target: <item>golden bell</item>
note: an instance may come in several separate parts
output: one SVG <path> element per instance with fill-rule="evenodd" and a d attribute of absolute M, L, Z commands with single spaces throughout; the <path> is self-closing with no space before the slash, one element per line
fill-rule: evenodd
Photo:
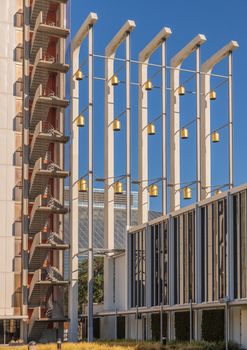
<path fill-rule="evenodd" d="M 220 141 L 220 136 L 218 132 L 216 131 L 215 130 L 212 134 L 212 142 L 214 142 L 215 143 Z"/>
<path fill-rule="evenodd" d="M 150 186 L 149 189 L 149 196 L 152 197 L 157 197 L 158 195 L 158 186 L 154 184 Z"/>
<path fill-rule="evenodd" d="M 185 95 L 185 87 L 181 85 L 178 87 L 178 94 L 181 96 Z"/>
<path fill-rule="evenodd" d="M 181 138 L 183 139 L 187 139 L 189 137 L 189 133 L 187 128 L 182 128 L 180 134 L 181 134 Z"/>
<path fill-rule="evenodd" d="M 148 91 L 152 90 L 153 86 L 152 82 L 149 80 L 147 80 L 144 85 L 145 90 Z"/>
<path fill-rule="evenodd" d="M 192 197 L 192 191 L 190 187 L 185 187 L 183 190 L 183 197 L 185 200 L 193 198 Z"/>
<path fill-rule="evenodd" d="M 118 182 L 114 183 L 114 193 L 117 194 L 122 194 L 123 192 L 123 185 L 120 181 L 116 181 Z"/>
<path fill-rule="evenodd" d="M 148 123 L 147 130 L 148 135 L 155 135 L 156 131 L 156 128 L 154 124 L 152 123 L 150 123 L 149 125 Z"/>
<path fill-rule="evenodd" d="M 78 191 L 81 192 L 87 192 L 87 181 L 84 179 L 80 179 L 78 182 Z"/>
<path fill-rule="evenodd" d="M 216 91 L 212 90 L 212 92 L 211 90 L 209 94 L 210 100 L 216 100 Z"/>
<path fill-rule="evenodd" d="M 116 86 L 119 84 L 119 80 L 117 76 L 117 75 L 114 74 L 111 79 L 111 85 Z"/>
<path fill-rule="evenodd" d="M 78 82 L 79 81 L 83 79 L 83 74 L 81 70 L 79 68 L 75 74 L 75 78 Z"/>
<path fill-rule="evenodd" d="M 216 195 L 218 195 L 222 193 L 223 192 L 219 189 L 216 189 L 215 194 Z"/>
<path fill-rule="evenodd" d="M 119 119 L 115 119 L 113 123 L 113 130 L 116 131 L 120 131 L 121 127 L 121 123 Z"/>
<path fill-rule="evenodd" d="M 77 118 L 77 126 L 80 127 L 84 127 L 85 125 L 85 119 L 83 115 L 79 115 Z"/>

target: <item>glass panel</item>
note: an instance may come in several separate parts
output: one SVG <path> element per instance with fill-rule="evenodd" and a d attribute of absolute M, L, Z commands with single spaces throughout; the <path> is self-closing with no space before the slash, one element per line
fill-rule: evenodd
<path fill-rule="evenodd" d="M 163 293 L 163 304 L 166 305 L 168 304 L 168 221 L 165 221 L 164 223 L 163 242 L 163 257 L 164 269 L 163 284 L 164 288 Z"/>
<path fill-rule="evenodd" d="M 189 286 L 188 298 L 188 302 L 190 302 L 190 300 L 194 301 L 195 295 L 195 215 L 194 211 L 188 214 L 188 260 L 189 268 L 188 270 L 189 274 L 188 278 Z"/>
<path fill-rule="evenodd" d="M 208 216 L 207 221 L 207 244 L 208 250 L 207 248 L 208 260 L 207 270 L 208 288 L 208 296 L 207 301 L 212 301 L 213 299 L 213 257 L 214 259 L 213 252 L 213 244 L 212 225 L 212 205 L 208 205 L 207 208 L 207 212 Z"/>
<path fill-rule="evenodd" d="M 240 235 L 241 245 L 240 243 L 241 251 L 241 298 L 246 298 L 246 192 L 242 192 L 240 195 L 240 211 L 241 209 L 240 218 Z"/>
<path fill-rule="evenodd" d="M 226 295 L 226 278 L 225 280 L 226 274 L 226 237 L 225 216 L 225 212 L 224 208 L 225 204 L 224 201 L 219 201 L 218 204 L 218 217 L 219 243 L 219 293 L 219 297 L 223 299 Z"/>
<path fill-rule="evenodd" d="M 238 195 L 234 195 L 236 196 L 233 196 L 233 225 L 234 253 L 234 298 L 237 298 L 238 296 Z"/>

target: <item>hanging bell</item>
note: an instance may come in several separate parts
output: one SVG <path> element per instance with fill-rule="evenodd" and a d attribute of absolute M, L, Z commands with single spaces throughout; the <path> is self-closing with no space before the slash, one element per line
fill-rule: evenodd
<path fill-rule="evenodd" d="M 84 127 L 85 125 L 85 120 L 84 116 L 80 114 L 77 118 L 77 127 Z"/>
<path fill-rule="evenodd" d="M 114 74 L 111 79 L 111 85 L 116 86 L 119 84 L 119 80 L 117 76 L 117 75 Z"/>
<path fill-rule="evenodd" d="M 87 181 L 84 179 L 80 179 L 78 182 L 78 191 L 81 192 L 87 192 Z"/>
<path fill-rule="evenodd" d="M 212 90 L 212 92 L 211 90 L 209 94 L 210 100 L 216 100 L 216 91 Z"/>
<path fill-rule="evenodd" d="M 119 119 L 115 119 L 113 123 L 113 130 L 117 132 L 120 131 L 121 127 L 121 123 Z"/>
<path fill-rule="evenodd" d="M 158 186 L 154 184 L 150 186 L 149 189 L 149 196 L 152 197 L 157 197 L 158 195 Z"/>
<path fill-rule="evenodd" d="M 220 136 L 218 131 L 214 131 L 212 134 L 212 142 L 216 143 L 220 141 Z"/>
<path fill-rule="evenodd" d="M 216 189 L 215 194 L 216 195 L 218 195 L 222 193 L 223 192 L 219 189 Z"/>
<path fill-rule="evenodd" d="M 154 124 L 153 123 L 150 123 L 149 125 L 148 123 L 147 130 L 148 135 L 152 136 L 150 135 L 155 135 L 156 131 L 156 128 Z"/>
<path fill-rule="evenodd" d="M 187 139 L 189 137 L 189 133 L 187 128 L 182 128 L 180 133 L 181 135 L 181 139 Z"/>
<path fill-rule="evenodd" d="M 75 78 L 77 81 L 81 81 L 83 78 L 83 74 L 81 70 L 79 69 L 78 69 L 75 74 Z"/>
<path fill-rule="evenodd" d="M 192 197 L 192 191 L 190 187 L 185 187 L 183 190 L 183 197 L 185 200 L 193 198 Z"/>
<path fill-rule="evenodd" d="M 179 96 L 181 96 L 185 95 L 185 87 L 181 85 L 178 87 L 178 92 Z"/>
<path fill-rule="evenodd" d="M 117 194 L 122 194 L 123 192 L 123 185 L 120 181 L 116 181 L 118 182 L 114 183 L 114 193 Z"/>
<path fill-rule="evenodd" d="M 152 82 L 149 80 L 147 80 L 144 85 L 145 90 L 148 91 L 152 90 L 153 86 Z"/>

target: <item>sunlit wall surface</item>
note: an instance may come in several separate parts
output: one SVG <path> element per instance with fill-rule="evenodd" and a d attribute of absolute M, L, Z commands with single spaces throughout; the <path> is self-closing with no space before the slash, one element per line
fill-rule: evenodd
<path fill-rule="evenodd" d="M 18 45 L 19 37 L 14 24 L 14 20 L 16 17 L 16 0 L 1 1 L 0 22 L 1 43 L 0 48 L 0 72 L 1 76 L 0 93 L 1 110 L 0 123 L 0 143 L 1 147 L 0 158 L 0 181 L 2 188 L 0 195 L 0 209 L 1 213 L 0 228 L 0 318 L 13 315 L 15 302 L 14 269 L 16 270 L 16 282 L 19 278 L 21 269 L 21 264 L 15 266 L 14 262 L 18 263 L 15 257 L 15 234 L 14 230 L 15 222 L 21 214 L 20 205 L 15 204 L 15 195 L 13 198 L 13 191 L 16 183 L 15 170 L 18 178 L 19 171 L 14 165 L 19 165 L 20 155 L 16 150 L 21 144 L 21 135 L 15 133 L 16 109 L 21 106 L 18 100 L 20 91 L 20 87 L 17 81 L 22 74 L 22 68 L 21 64 L 15 64 L 13 57 L 13 53 L 15 53 L 16 41 Z M 18 255 L 18 241 L 16 238 L 16 246 L 17 248 L 16 255 Z"/>

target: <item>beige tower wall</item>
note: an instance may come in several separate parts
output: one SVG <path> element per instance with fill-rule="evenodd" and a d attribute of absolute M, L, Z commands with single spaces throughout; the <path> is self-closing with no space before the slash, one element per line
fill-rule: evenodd
<path fill-rule="evenodd" d="M 0 74 L 1 78 L 0 91 L 0 103 L 1 107 L 0 118 L 0 179 L 1 186 L 0 195 L 0 318 L 4 318 L 14 314 L 13 299 L 14 301 L 14 286 L 15 238 L 14 233 L 15 211 L 14 191 L 15 183 L 15 169 L 14 162 L 16 145 L 14 127 L 14 123 L 16 112 L 16 100 L 14 95 L 16 76 L 16 66 L 13 58 L 16 44 L 14 21 L 16 10 L 16 0 L 9 0 L 7 1 L 1 1 L 0 22 L 0 35 L 1 39 L 0 52 Z"/>

